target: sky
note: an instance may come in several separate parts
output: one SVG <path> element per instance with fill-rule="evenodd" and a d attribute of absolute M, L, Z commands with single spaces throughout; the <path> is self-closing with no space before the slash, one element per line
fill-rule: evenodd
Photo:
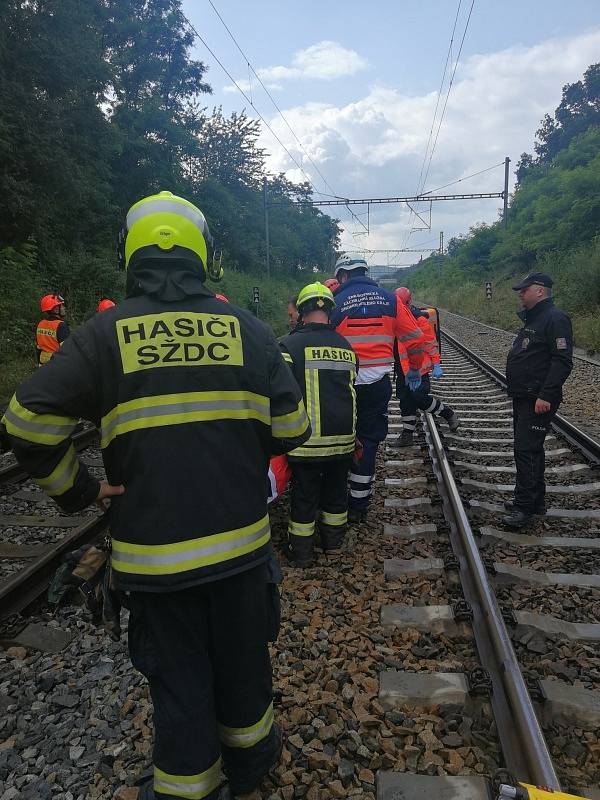
<path fill-rule="evenodd" d="M 197 39 L 193 54 L 209 67 L 206 77 L 213 89 L 212 97 L 204 97 L 208 106 L 221 105 L 226 113 L 245 109 L 250 116 L 262 115 L 279 139 L 264 126 L 260 142 L 267 152 L 267 169 L 286 173 L 291 180 L 310 180 L 315 188 L 314 199 L 335 195 L 346 198 L 407 196 L 449 185 L 438 193 L 499 192 L 503 189 L 503 165 L 486 170 L 510 157 L 510 187 L 521 152 L 532 152 L 535 133 L 544 114 L 555 111 L 564 85 L 580 79 L 587 66 L 600 60 L 600 1 L 592 0 L 490 0 L 384 0 L 335 2 L 331 0 L 253 0 L 182 0 L 183 10 L 215 56 Z M 424 248 L 424 255 L 437 246 L 441 230 L 446 238 L 467 233 L 471 225 L 496 221 L 503 201 L 498 198 L 431 203 L 414 206 L 423 219 L 419 220 L 405 204 L 370 206 L 352 206 L 355 217 L 343 206 L 324 209 L 343 224 L 342 246 L 347 250 Z M 410 264 L 419 258 L 418 254 L 372 254 L 370 263 Z M 284 121 L 246 62 L 255 69 L 284 116 Z M 242 55 L 213 9 L 218 10 L 246 57 Z M 243 96 L 213 57 L 217 57 L 248 97 Z M 483 174 L 453 183 L 483 170 Z"/>

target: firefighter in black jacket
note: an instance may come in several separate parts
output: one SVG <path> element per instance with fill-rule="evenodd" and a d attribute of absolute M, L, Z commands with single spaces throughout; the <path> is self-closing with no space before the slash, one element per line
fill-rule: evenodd
<path fill-rule="evenodd" d="M 319 282 L 303 287 L 298 296 L 297 306 L 302 324 L 280 342 L 284 357 L 289 364 L 302 391 L 312 428 L 311 438 L 289 454 L 288 458 L 292 471 L 290 520 L 288 530 L 288 555 L 291 561 L 299 566 L 309 566 L 313 559 L 313 546 L 317 511 L 321 512 L 319 528 L 322 548 L 327 553 L 338 553 L 342 545 L 347 522 L 347 480 L 355 448 L 356 404 L 354 385 L 357 368 L 357 358 L 349 342 L 329 326 L 329 316 L 335 304 L 331 290 Z"/>
<path fill-rule="evenodd" d="M 505 504 L 510 513 L 502 519 L 510 528 L 521 528 L 530 523 L 535 515 L 546 514 L 544 472 L 545 467 L 544 441 L 562 398 L 562 386 L 572 370 L 572 328 L 570 318 L 562 311 L 555 307 L 551 298 L 552 279 L 544 273 L 536 272 L 528 275 L 513 289 L 518 292 L 524 308 L 518 315 L 524 323 L 508 355 L 506 371 L 508 393 L 513 399 L 514 449 L 516 472 L 514 502 Z"/>
<path fill-rule="evenodd" d="M 117 307 L 96 315 L 74 333 L 48 363 L 16 391 L 4 418 L 18 460 L 65 511 L 74 512 L 111 496 L 112 571 L 119 589 L 130 593 L 129 647 L 133 664 L 148 677 L 154 705 L 155 744 L 153 785 L 141 788 L 139 798 L 215 798 L 221 781 L 222 760 L 234 795 L 252 791 L 279 756 L 281 735 L 273 722 L 271 670 L 267 641 L 277 636 L 278 596 L 266 501 L 266 477 L 270 455 L 284 453 L 303 443 L 311 433 L 300 390 L 285 363 L 271 330 L 246 311 L 220 301 L 203 285 L 208 274 L 215 278 L 209 229 L 201 212 L 191 203 L 166 191 L 139 201 L 129 211 L 120 244 L 127 273 L 127 299 Z M 79 417 L 101 421 L 101 447 L 108 481 L 97 482 L 77 458 L 69 436 Z"/>

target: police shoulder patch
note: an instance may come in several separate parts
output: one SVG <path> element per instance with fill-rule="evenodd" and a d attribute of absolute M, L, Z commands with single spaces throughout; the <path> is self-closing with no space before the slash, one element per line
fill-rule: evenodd
<path fill-rule="evenodd" d="M 566 338 L 562 337 L 556 339 L 556 345 L 557 349 L 567 349 L 567 343 Z"/>

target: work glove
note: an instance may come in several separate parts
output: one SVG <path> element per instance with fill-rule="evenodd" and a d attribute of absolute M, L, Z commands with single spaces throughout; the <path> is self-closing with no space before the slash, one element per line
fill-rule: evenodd
<path fill-rule="evenodd" d="M 432 376 L 434 378 L 440 378 L 444 375 L 443 370 L 440 364 L 437 363 L 433 365 Z"/>
<path fill-rule="evenodd" d="M 421 376 L 418 370 L 412 368 L 408 370 L 405 379 L 406 383 L 411 391 L 417 390 L 420 386 L 422 381 Z"/>

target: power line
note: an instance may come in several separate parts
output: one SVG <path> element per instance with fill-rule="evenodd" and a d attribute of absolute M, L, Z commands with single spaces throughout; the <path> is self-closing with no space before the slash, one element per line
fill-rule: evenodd
<path fill-rule="evenodd" d="M 247 95 L 208 44 L 188 18 L 186 17 L 187 23 L 196 36 L 202 43 L 218 64 L 223 71 L 254 110 L 264 124 L 291 159 L 296 166 L 305 176 L 313 191 L 317 194 L 323 194 L 315 188 L 308 174 L 300 164 L 296 160 L 271 127 L 254 104 L 251 98 Z"/>
<path fill-rule="evenodd" d="M 260 76 L 248 58 L 212 0 L 207 0 L 224 27 L 237 49 L 245 61 L 249 72 L 249 84 L 251 88 L 250 72 L 254 75 L 269 98 L 289 130 L 323 182 L 324 186 L 330 190 L 331 194 L 318 191 L 302 166 L 300 166 L 255 106 L 252 99 L 252 95 L 248 97 L 219 60 L 188 19 L 188 23 L 194 32 L 207 48 L 238 89 L 247 100 L 276 139 L 297 166 L 307 178 L 314 192 L 323 196 L 328 196 L 340 200 L 344 199 L 337 195 L 334 191 L 312 158 L 307 151 L 262 80 Z M 349 212 L 354 219 L 360 223 L 368 234 L 368 229 L 362 221 L 358 219 L 352 210 L 348 208 Z"/>
<path fill-rule="evenodd" d="M 423 188 L 425 187 L 429 173 L 433 156 L 436 148 L 439 135 L 443 121 L 451 90 L 454 82 L 454 78 L 457 70 L 464 43 L 474 6 L 475 0 L 472 0 L 465 26 L 451 76 L 445 100 L 432 149 L 430 155 L 427 169 L 423 183 Z"/>
<path fill-rule="evenodd" d="M 421 180 L 433 134 L 438 110 L 446 75 L 447 70 L 450 59 L 453 42 L 461 6 L 462 0 L 459 0 L 452 31 L 441 81 L 437 96 L 436 104 L 433 117 L 426 148 L 422 164 L 417 187 L 417 191 L 421 192 L 424 187 L 421 184 Z"/>
<path fill-rule="evenodd" d="M 311 157 L 304 147 L 301 141 L 291 126 L 256 70 L 242 49 L 234 35 L 226 23 L 218 10 L 212 0 L 207 0 L 221 22 L 238 50 L 246 62 L 249 71 L 253 73 L 268 97 L 302 150 L 322 180 L 325 186 L 332 192 L 331 197 L 337 199 L 344 199 L 336 194 Z M 326 193 L 319 193 L 324 195 Z"/>
<path fill-rule="evenodd" d="M 421 196 L 425 199 L 427 199 L 427 196 L 432 193 L 456 184 L 471 178 L 478 176 L 491 170 L 499 167 L 504 165 L 505 161 L 503 161 L 496 164 L 472 174 L 465 176 L 444 185 L 435 188 L 423 193 Z"/>

